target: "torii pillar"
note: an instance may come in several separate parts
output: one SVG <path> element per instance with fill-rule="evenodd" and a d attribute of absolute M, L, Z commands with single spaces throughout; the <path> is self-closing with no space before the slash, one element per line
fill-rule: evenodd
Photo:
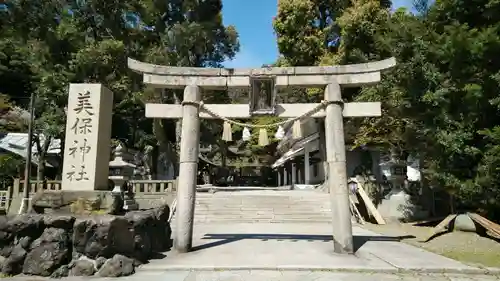
<path fill-rule="evenodd" d="M 225 89 L 229 87 L 250 88 L 252 77 L 272 77 L 275 88 L 292 86 L 315 87 L 325 87 L 325 108 L 311 113 L 320 104 L 279 104 L 274 107 L 273 115 L 282 118 L 306 117 L 325 118 L 326 152 L 329 176 L 328 183 L 331 199 L 334 253 L 353 254 L 353 242 L 349 195 L 347 183 L 345 144 L 343 126 L 343 117 L 368 117 L 381 115 L 381 102 L 367 102 L 343 103 L 341 95 L 341 87 L 358 86 L 376 83 L 381 80 L 381 71 L 395 66 L 396 62 L 394 58 L 363 64 L 337 66 L 313 67 L 276 67 L 252 69 L 197 68 L 160 66 L 128 59 L 129 68 L 142 74 L 144 83 L 159 88 L 184 89 L 184 99 L 182 105 L 162 104 L 146 104 L 146 118 L 161 118 L 182 119 L 182 124 L 179 178 L 178 182 L 176 231 L 174 239 L 177 252 L 189 252 L 192 248 L 197 166 L 199 146 L 199 132 L 200 118 L 217 118 L 221 116 L 234 119 L 248 119 L 252 117 L 250 104 L 208 104 L 200 105 L 202 88 L 213 89 Z"/>
<path fill-rule="evenodd" d="M 193 228 L 197 178 L 199 150 L 200 129 L 199 108 L 198 102 L 201 101 L 201 92 L 199 86 L 187 86 L 184 91 L 182 110 L 182 119 L 181 140 L 180 149 L 178 186 L 184 188 L 178 188 L 177 199 L 176 239 L 174 241 L 175 248 L 180 252 L 188 252 L 192 247 Z"/>
<path fill-rule="evenodd" d="M 326 149 L 326 160 L 328 168 L 328 183 L 333 219 L 337 224 L 333 227 L 334 238 L 334 251 L 338 253 L 347 252 L 353 252 L 352 222 L 351 218 L 349 192 L 347 181 L 346 157 L 342 110 L 343 106 L 340 85 L 336 83 L 330 83 L 325 90 L 325 100 L 331 102 L 326 106 L 325 127 L 325 132 L 328 132 L 325 137 Z"/>

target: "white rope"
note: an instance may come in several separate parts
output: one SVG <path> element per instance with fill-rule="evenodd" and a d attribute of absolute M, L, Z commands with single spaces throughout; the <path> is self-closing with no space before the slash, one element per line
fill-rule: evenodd
<path fill-rule="evenodd" d="M 331 103 L 336 103 L 329 101 L 324 100 L 311 110 L 299 116 L 293 118 L 278 122 L 269 124 L 247 124 L 232 120 L 226 117 L 220 115 L 208 109 L 203 102 L 189 101 L 183 102 L 180 104 L 187 104 L 198 105 L 200 109 L 212 116 L 227 122 L 231 124 L 243 127 L 256 128 L 272 128 L 284 125 L 288 123 L 291 123 L 301 119 L 312 115 L 319 111 Z"/>

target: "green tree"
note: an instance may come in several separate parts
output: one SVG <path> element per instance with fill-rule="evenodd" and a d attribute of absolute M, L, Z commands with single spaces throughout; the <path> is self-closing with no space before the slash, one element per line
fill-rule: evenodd
<path fill-rule="evenodd" d="M 480 7 L 452 1 L 441 1 L 427 9 L 427 13 L 414 16 L 402 10 L 393 14 L 388 21 L 373 29 L 368 38 L 357 44 L 351 40 L 352 45 L 345 47 L 344 57 L 348 63 L 358 56 L 362 60 L 383 58 L 388 55 L 397 56 L 398 66 L 387 74 L 379 85 L 372 87 L 365 87 L 353 97 L 357 100 L 384 100 L 383 118 L 362 120 L 356 140 L 359 145 L 373 142 L 384 144 L 399 150 L 418 152 L 424 159 L 425 176 L 433 186 L 444 188 L 457 195 L 462 208 L 489 211 L 492 217 L 498 216 L 494 211 L 499 204 L 498 197 L 500 190 L 492 171 L 497 157 L 496 127 L 498 123 L 498 95 L 500 62 L 493 54 L 500 49 L 499 25 L 488 16 L 496 8 L 493 2 L 484 1 L 486 19 L 475 20 L 471 17 Z M 343 29 L 343 40 L 349 35 L 358 38 L 362 29 L 358 27 L 353 30 Z M 369 50 L 365 48 L 369 41 L 373 42 Z M 371 18 L 370 25 L 378 22 Z M 348 54 L 361 54 L 354 57 Z"/>
<path fill-rule="evenodd" d="M 66 102 L 68 83 L 102 83 L 113 91 L 115 99 L 113 122 L 113 138 L 122 141 L 129 147 L 141 149 L 148 145 L 160 144 L 160 151 L 167 152 L 174 164 L 177 154 L 176 140 L 181 127 L 174 128 L 168 120 L 149 120 L 144 117 L 144 102 L 179 102 L 181 96 L 175 91 L 156 92 L 144 87 L 141 77 L 128 71 L 127 58 L 131 57 L 139 60 L 177 66 L 218 66 L 228 58 L 232 58 L 239 48 L 238 36 L 234 28 L 223 26 L 221 13 L 222 5 L 220 0 L 210 1 L 172 1 L 168 2 L 148 1 L 62 1 L 54 0 L 41 2 L 23 0 L 19 1 L 6 1 L 6 8 L 0 12 L 0 79 L 10 83 L 2 83 L 0 90 L 13 99 L 19 99 L 25 106 L 32 91 L 37 96 L 36 111 L 35 144 L 39 152 L 39 159 L 42 164 L 50 142 L 56 138 L 64 139 Z M 224 93 L 216 93 L 206 98 L 222 100 L 226 99 Z M 43 165 L 40 165 L 39 177 L 43 177 Z"/>
<path fill-rule="evenodd" d="M 312 44 L 303 42 L 319 42 L 326 36 L 317 29 L 319 6 L 316 1 L 283 1 L 275 25 L 277 31 L 280 51 L 287 62 L 313 65 L 358 63 L 383 59 L 392 56 L 397 57 L 398 65 L 386 73 L 380 83 L 374 86 L 344 91 L 346 100 L 365 101 L 383 101 L 383 114 L 380 118 L 350 119 L 346 127 L 352 129 L 356 145 L 381 145 L 400 152 L 418 152 L 423 159 L 424 176 L 433 186 L 453 190 L 463 208 L 487 212 L 490 216 L 498 218 L 500 186 L 497 176 L 499 156 L 499 113 L 500 61 L 496 53 L 500 52 L 500 33 L 499 2 L 492 0 L 465 1 L 455 0 L 436 1 L 432 6 L 426 1 L 414 1 L 418 14 L 414 15 L 402 8 L 390 14 L 387 4 L 374 0 L 355 0 L 348 6 L 342 7 L 329 28 L 338 30 L 339 38 L 335 49 L 320 48 L 318 44 Z M 309 24 L 302 30 L 279 14 L 286 11 L 288 18 L 297 17 Z M 305 44 L 310 49 L 301 49 Z"/>
<path fill-rule="evenodd" d="M 24 167 L 26 161 L 22 157 L 14 154 L 0 154 L 0 189 L 2 189 L 11 185 L 12 185 L 13 181 L 15 177 L 19 176 Z"/>
<path fill-rule="evenodd" d="M 222 2 L 218 0 L 201 2 L 197 1 L 182 1 L 174 2 L 165 12 L 168 17 L 162 22 L 150 20 L 148 25 L 153 25 L 160 44 L 150 50 L 146 56 L 146 60 L 153 63 L 172 66 L 211 67 L 220 67 L 222 62 L 233 57 L 239 49 L 238 35 L 233 26 L 224 27 L 222 19 Z M 172 163 L 177 167 L 180 140 L 181 124 L 180 120 L 175 122 L 175 138 L 164 128 L 172 128 L 172 121 L 166 120 L 153 120 L 153 126 L 155 135 L 160 145 L 161 150 L 166 153 Z M 179 104 L 182 99 L 182 92 L 177 90 L 165 90 L 160 93 L 151 91 L 143 97 L 144 102 L 169 102 Z M 202 141 L 209 141 L 220 147 L 222 151 L 228 150 L 219 137 L 214 139 L 213 135 L 220 131 L 220 126 L 215 126 L 204 121 L 202 125 Z M 229 101 L 227 92 L 211 91 L 204 93 L 203 101 L 223 103 Z"/>
<path fill-rule="evenodd" d="M 6 134 L 12 132 L 19 132 L 25 130 L 26 121 L 23 111 L 13 105 L 7 95 L 0 94 L 0 134 L 2 137 Z M 14 177 L 19 176 L 24 164 L 23 158 L 15 154 L 7 153 L 0 153 L 0 189 L 11 184 Z"/>
<path fill-rule="evenodd" d="M 277 35 L 278 47 L 281 53 L 288 63 L 294 66 L 302 66 L 317 62 L 326 52 L 335 52 L 337 48 L 340 35 L 340 30 L 336 22 L 337 17 L 340 15 L 341 11 L 349 5 L 350 1 L 307 0 L 280 0 L 278 8 L 278 13 L 274 20 L 274 29 Z"/>

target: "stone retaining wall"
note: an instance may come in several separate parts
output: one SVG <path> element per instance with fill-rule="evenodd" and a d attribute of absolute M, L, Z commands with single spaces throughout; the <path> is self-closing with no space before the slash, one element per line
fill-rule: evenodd
<path fill-rule="evenodd" d="M 77 217 L 70 215 L 31 214 L 14 216 L 0 216 L 0 266 L 3 276 L 9 276 L 19 274 L 58 277 L 69 276 L 90 276 L 96 274 L 102 277 L 113 277 L 126 276 L 134 273 L 134 268 L 165 251 L 171 247 L 171 229 L 168 220 L 170 211 L 168 205 L 152 209 L 130 212 L 123 216 L 99 215 L 84 217 Z"/>

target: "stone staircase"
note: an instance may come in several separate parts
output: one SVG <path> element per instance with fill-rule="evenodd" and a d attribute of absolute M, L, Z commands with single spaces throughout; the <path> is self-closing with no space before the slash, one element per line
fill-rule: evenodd
<path fill-rule="evenodd" d="M 283 191 L 261 190 L 255 190 L 253 191 L 221 191 L 214 193 L 197 193 L 195 212 L 195 223 L 207 223 L 211 222 L 224 223 L 235 223 L 262 222 L 281 223 L 304 222 L 331 222 L 331 210 L 328 194 L 312 191 L 301 191 L 293 190 Z M 175 222 L 177 214 L 175 214 L 172 220 L 172 226 L 175 226 Z"/>

